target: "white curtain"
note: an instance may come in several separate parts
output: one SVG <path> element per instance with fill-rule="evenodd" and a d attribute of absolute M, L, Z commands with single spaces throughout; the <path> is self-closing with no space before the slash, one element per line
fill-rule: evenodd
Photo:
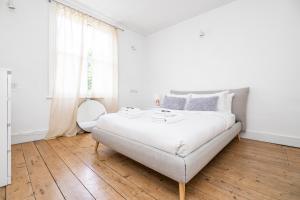
<path fill-rule="evenodd" d="M 52 44 L 50 62 L 53 74 L 52 95 L 52 99 L 50 115 L 49 129 L 47 137 L 48 139 L 63 135 L 68 136 L 76 135 L 78 130 L 76 124 L 76 118 L 78 105 L 81 97 L 100 98 L 109 111 L 115 111 L 117 108 L 118 81 L 117 39 L 117 34 L 115 28 L 102 22 L 61 4 L 53 2 L 51 5 L 54 29 L 54 39 L 55 45 Z"/>
<path fill-rule="evenodd" d="M 106 108 L 109 112 L 113 112 L 117 110 L 118 92 L 118 66 L 117 43 L 117 31 L 113 27 L 106 24 L 93 18 L 87 17 L 87 24 L 84 36 L 84 43 L 83 66 L 86 66 L 83 68 L 82 75 L 80 93 L 80 97 L 96 98 L 100 99 Z"/>

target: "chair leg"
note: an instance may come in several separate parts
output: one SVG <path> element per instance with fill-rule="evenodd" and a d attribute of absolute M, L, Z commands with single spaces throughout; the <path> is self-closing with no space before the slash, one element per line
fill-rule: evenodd
<path fill-rule="evenodd" d="M 237 136 L 238 142 L 240 141 L 240 134 L 239 132 Z"/>
<path fill-rule="evenodd" d="M 185 200 L 185 183 L 179 183 L 179 200 Z"/>
<path fill-rule="evenodd" d="M 95 151 L 96 153 L 99 145 L 99 141 L 96 141 L 95 149 L 94 149 Z"/>

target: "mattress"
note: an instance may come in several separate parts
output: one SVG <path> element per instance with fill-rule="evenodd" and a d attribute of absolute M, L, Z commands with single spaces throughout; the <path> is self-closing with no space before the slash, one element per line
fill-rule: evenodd
<path fill-rule="evenodd" d="M 231 127 L 235 122 L 235 116 L 230 113 L 199 111 L 178 111 L 172 110 L 171 112 L 175 113 L 181 116 L 183 119 L 173 123 L 161 123 L 153 122 L 152 116 L 158 110 L 147 110 L 142 112 L 138 117 L 133 118 L 129 118 L 117 113 L 112 113 L 101 117 L 97 123 L 96 128 L 103 132 L 108 132 L 143 144 L 171 154 L 181 156 L 179 157 L 184 157 L 200 147 Z"/>

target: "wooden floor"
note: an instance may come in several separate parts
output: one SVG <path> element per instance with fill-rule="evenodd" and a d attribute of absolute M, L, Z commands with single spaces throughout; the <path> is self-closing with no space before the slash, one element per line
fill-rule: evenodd
<path fill-rule="evenodd" d="M 6 187 L 0 188 L 0 199 L 17 200 L 50 199 L 57 200 L 61 199 L 82 200 L 92 199 L 111 200 L 125 199 L 148 200 L 158 199 L 165 200 L 178 198 L 178 187 L 177 183 L 101 145 L 97 153 L 94 152 L 94 142 L 89 135 L 84 135 L 68 138 L 61 138 L 53 140 L 32 142 L 23 144 L 13 145 L 12 150 L 12 184 Z M 187 194 L 187 199 L 217 200 L 236 199 L 251 199 L 256 200 L 263 199 L 274 200 L 278 199 L 295 200 L 300 200 L 300 149 L 242 139 L 239 143 L 235 140 L 228 146 L 186 186 Z"/>

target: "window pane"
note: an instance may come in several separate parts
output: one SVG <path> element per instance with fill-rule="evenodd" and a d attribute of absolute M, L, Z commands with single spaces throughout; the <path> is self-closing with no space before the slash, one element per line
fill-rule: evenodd
<path fill-rule="evenodd" d="M 90 25 L 87 25 L 84 30 L 84 59 L 82 72 L 81 91 L 81 96 L 86 97 L 99 97 L 110 96 L 113 90 L 113 69 L 112 65 L 113 57 L 113 39 L 112 34 L 100 29 L 98 29 Z"/>

